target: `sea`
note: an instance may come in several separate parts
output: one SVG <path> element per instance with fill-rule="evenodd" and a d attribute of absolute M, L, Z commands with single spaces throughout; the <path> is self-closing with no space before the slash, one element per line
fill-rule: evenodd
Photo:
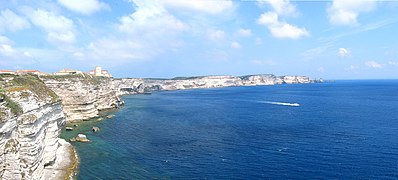
<path fill-rule="evenodd" d="M 80 133 L 86 134 L 91 143 L 72 142 L 79 155 L 80 163 L 77 179 L 295 179 L 398 179 L 398 80 L 358 80 L 354 81 L 339 81 L 315 84 L 288 84 L 269 86 L 233 87 L 154 92 L 150 95 L 131 95 L 122 97 L 126 106 L 111 112 L 115 117 L 98 122 L 86 121 L 78 124 L 74 131 L 64 131 L 61 136 L 68 139 Z M 99 127 L 100 131 L 96 133 L 91 131 L 93 126 Z"/>

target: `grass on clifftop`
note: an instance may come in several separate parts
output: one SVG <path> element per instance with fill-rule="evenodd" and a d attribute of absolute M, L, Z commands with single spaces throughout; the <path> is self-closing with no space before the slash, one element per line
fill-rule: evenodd
<path fill-rule="evenodd" d="M 25 90 L 29 90 L 36 94 L 40 99 L 44 99 L 48 97 L 52 97 L 52 102 L 56 102 L 58 98 L 58 96 L 50 89 L 45 85 L 43 81 L 38 78 L 37 76 L 27 74 L 29 75 L 5 75 L 7 76 L 2 75 L 0 76 L 1 80 L 0 88 L 5 92 L 12 92 Z M 5 77 L 6 78 L 10 79 L 6 82 L 4 81 Z M 21 96 L 27 95 L 23 93 L 22 92 Z"/>
<path fill-rule="evenodd" d="M 108 80 L 111 78 L 98 76 L 93 76 L 86 74 L 84 75 L 80 74 L 76 74 L 74 75 L 50 75 L 42 76 L 41 78 L 45 80 L 53 80 L 62 81 L 69 80 L 75 82 L 75 81 L 79 81 L 96 85 L 100 84 L 106 80 Z"/>

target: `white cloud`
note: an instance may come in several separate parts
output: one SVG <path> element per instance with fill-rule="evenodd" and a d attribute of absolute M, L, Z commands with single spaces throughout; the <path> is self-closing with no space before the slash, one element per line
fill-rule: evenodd
<path fill-rule="evenodd" d="M 34 11 L 30 18 L 33 24 L 42 28 L 48 31 L 64 31 L 65 29 L 69 29 L 68 30 L 73 28 L 73 21 L 63 16 L 58 16 L 51 12 L 39 9 L 35 11 Z"/>
<path fill-rule="evenodd" d="M 375 61 L 369 61 L 365 62 L 365 64 L 367 67 L 374 68 L 382 68 L 383 66 L 383 65 L 378 63 Z"/>
<path fill-rule="evenodd" d="M 22 61 L 27 58 L 31 58 L 32 56 L 29 52 L 25 51 L 21 51 L 16 49 L 13 47 L 14 43 L 13 41 L 4 36 L 1 36 L 0 34 L 0 56 L 2 60 L 8 60 L 8 63 L 12 63 L 16 61 Z"/>
<path fill-rule="evenodd" d="M 116 63 L 114 64 L 118 63 L 110 60 L 115 60 L 115 59 L 119 62 L 123 62 L 131 60 L 144 59 L 150 57 L 156 53 L 156 49 L 149 51 L 147 50 L 150 48 L 140 41 L 128 40 L 123 40 L 115 38 L 104 38 L 89 44 L 87 48 L 85 53 L 79 52 L 74 53 L 75 57 L 84 58 L 88 57 L 91 59 L 108 61 L 109 64 Z"/>
<path fill-rule="evenodd" d="M 298 39 L 302 37 L 309 36 L 309 32 L 304 28 L 300 28 L 289 24 L 285 22 L 279 21 L 278 16 L 278 14 L 274 12 L 267 12 L 262 14 L 258 20 L 257 19 L 258 24 L 265 25 L 270 31 L 273 36 L 277 38 L 283 38 Z"/>
<path fill-rule="evenodd" d="M 318 70 L 317 71 L 322 73 L 325 72 L 325 68 L 324 67 L 320 67 L 316 69 Z"/>
<path fill-rule="evenodd" d="M 213 20 L 210 16 L 228 13 L 235 8 L 232 0 L 215 1 L 192 1 L 170 0 L 155 0 L 151 1 L 145 0 L 126 0 L 133 5 L 134 9 L 132 13 L 119 18 L 119 22 L 115 24 L 116 30 L 108 35 L 93 41 L 81 49 L 77 49 L 71 53 L 72 57 L 82 60 L 90 59 L 99 64 L 113 66 L 127 63 L 152 59 L 157 56 L 163 53 L 175 52 L 182 49 L 186 44 L 182 38 L 187 33 L 191 33 L 203 36 L 211 40 L 218 41 L 227 39 L 224 31 L 214 28 Z M 184 17 L 182 19 L 176 17 Z M 177 16 L 174 14 L 183 15 Z"/>
<path fill-rule="evenodd" d="M 232 42 L 231 44 L 231 48 L 236 49 L 242 48 L 241 47 L 240 43 L 236 42 Z"/>
<path fill-rule="evenodd" d="M 158 1 L 147 1 L 135 0 L 130 2 L 135 4 L 135 11 L 129 15 L 122 16 L 116 26 L 117 31 L 107 36 L 94 41 L 84 48 L 73 52 L 73 56 L 79 59 L 92 59 L 100 63 L 112 66 L 113 65 L 119 65 L 127 62 L 144 60 L 149 59 L 166 51 L 172 51 L 185 44 L 179 40 L 179 36 L 191 28 L 188 25 L 178 19 L 172 14 Z"/>
<path fill-rule="evenodd" d="M 12 11 L 8 9 L 1 11 L 0 20 L 0 32 L 6 30 L 14 32 L 20 30 L 27 28 L 31 27 L 30 26 L 29 22 L 24 18 L 16 14 Z"/>
<path fill-rule="evenodd" d="M 188 28 L 187 25 L 182 22 L 166 11 L 163 6 L 155 1 L 142 1 L 144 2 L 138 1 L 136 2 L 134 1 L 138 7 L 137 7 L 135 12 L 127 16 L 120 17 L 120 23 L 118 27 L 120 31 L 132 34 L 139 35 L 156 36 L 169 32 L 179 32 L 184 30 Z"/>
<path fill-rule="evenodd" d="M 70 56 L 79 60 L 85 63 L 92 63 L 84 60 L 89 59 L 98 64 L 111 66 L 120 65 L 126 63 L 153 59 L 163 53 L 174 53 L 178 50 L 181 50 L 186 44 L 182 38 L 188 33 L 201 36 L 216 41 L 221 41 L 226 39 L 226 34 L 224 31 L 217 29 L 214 25 L 217 20 L 213 20 L 212 16 L 228 13 L 235 8 L 232 0 L 212 1 L 197 1 L 165 0 L 155 0 L 151 1 L 145 0 L 125 0 L 132 4 L 134 11 L 130 14 L 119 17 L 119 21 L 114 26 L 114 31 L 100 38 L 94 40 L 83 47 L 74 49 L 70 52 Z M 68 34 L 64 34 L 57 37 L 69 38 Z"/>
<path fill-rule="evenodd" d="M 225 39 L 225 35 L 226 36 L 224 31 L 220 30 L 209 29 L 207 34 L 209 39 L 215 41 L 219 41 Z"/>
<path fill-rule="evenodd" d="M 209 0 L 196 1 L 188 0 L 162 0 L 160 1 L 165 7 L 169 8 L 172 8 L 182 10 L 194 11 L 204 13 L 210 14 L 214 15 L 222 13 L 233 8 L 233 2 L 230 0 L 215 0 L 217 1 Z"/>
<path fill-rule="evenodd" d="M 57 15 L 51 12 L 46 11 L 44 10 L 38 9 L 35 11 L 31 12 L 27 14 L 33 24 L 43 29 L 48 33 L 47 36 L 48 41 L 53 43 L 57 45 L 66 44 L 70 44 L 75 42 L 74 25 L 73 21 L 63 16 Z"/>
<path fill-rule="evenodd" d="M 299 28 L 295 26 L 288 24 L 281 24 L 279 25 L 270 27 L 270 30 L 273 35 L 278 38 L 283 38 L 298 39 L 302 37 L 309 36 L 309 35 L 308 31 L 304 28 Z"/>
<path fill-rule="evenodd" d="M 257 21 L 258 24 L 266 26 L 274 37 L 281 38 L 298 39 L 302 37 L 309 36 L 309 32 L 304 28 L 297 27 L 279 19 L 279 16 L 293 16 L 298 14 L 298 12 L 293 4 L 291 4 L 289 0 L 257 0 L 258 4 L 262 5 L 268 3 L 273 9 L 273 11 L 266 12 L 260 15 Z"/>
<path fill-rule="evenodd" d="M 237 30 L 237 34 L 242 37 L 248 37 L 252 36 L 252 34 L 251 29 L 245 29 L 241 28 Z"/>
<path fill-rule="evenodd" d="M 374 9 L 376 5 L 376 1 L 368 0 L 370 1 L 356 0 L 333 0 L 332 4 L 327 10 L 330 23 L 334 25 L 353 25 L 358 24 L 357 19 L 360 13 L 364 12 L 368 12 Z"/>
<path fill-rule="evenodd" d="M 80 13 L 85 15 L 89 15 L 103 9 L 109 9 L 109 6 L 105 3 L 101 2 L 97 0 L 58 0 L 58 4 L 59 3 L 68 9 L 72 11 Z"/>
<path fill-rule="evenodd" d="M 268 4 L 273 8 L 276 13 L 280 15 L 284 15 L 289 16 L 298 14 L 297 10 L 296 9 L 295 5 L 291 4 L 289 0 L 257 0 L 257 2 L 261 5 Z"/>
<path fill-rule="evenodd" d="M 346 57 L 350 55 L 352 53 L 350 51 L 345 48 L 339 48 L 338 51 L 338 55 L 341 57 Z"/>
<path fill-rule="evenodd" d="M 263 13 L 257 21 L 259 24 L 266 25 L 278 24 L 279 23 L 278 18 L 278 14 L 274 12 L 266 12 L 268 13 Z"/>
<path fill-rule="evenodd" d="M 5 36 L 0 35 L 0 44 L 13 44 L 13 42 Z"/>
<path fill-rule="evenodd" d="M 4 57 L 14 57 L 17 53 L 17 51 L 11 46 L 15 43 L 9 39 L 8 38 L 4 36 L 0 36 L 0 55 Z"/>

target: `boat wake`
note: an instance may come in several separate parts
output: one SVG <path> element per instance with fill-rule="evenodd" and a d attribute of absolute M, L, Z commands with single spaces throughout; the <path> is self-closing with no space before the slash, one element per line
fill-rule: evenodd
<path fill-rule="evenodd" d="M 277 102 L 265 101 L 262 103 L 272 104 L 276 105 L 291 106 L 297 107 L 301 105 L 298 103 L 293 103 L 281 102 Z"/>

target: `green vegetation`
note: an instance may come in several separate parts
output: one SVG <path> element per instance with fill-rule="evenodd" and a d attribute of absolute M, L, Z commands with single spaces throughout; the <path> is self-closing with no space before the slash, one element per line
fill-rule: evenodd
<path fill-rule="evenodd" d="M 207 76 L 193 76 L 191 77 L 177 77 L 170 79 L 173 80 L 189 80 L 202 78 Z"/>
<path fill-rule="evenodd" d="M 72 75 L 52 75 L 42 76 L 41 78 L 45 79 L 46 80 L 53 80 L 62 81 L 69 80 L 73 82 L 75 82 L 80 81 L 88 84 L 92 84 L 97 85 L 102 83 L 107 80 L 110 80 L 110 78 L 106 77 L 95 76 L 91 76 L 87 74 L 84 75 L 80 74 L 74 74 Z"/>
<path fill-rule="evenodd" d="M 69 79 L 74 78 L 84 78 L 83 75 L 79 74 L 72 74 L 70 75 L 50 75 L 42 76 L 42 78 L 46 79 L 61 80 Z"/>
<path fill-rule="evenodd" d="M 2 121 L 5 120 L 6 114 L 6 113 L 0 110 L 0 123 L 4 122 Z"/>
<path fill-rule="evenodd" d="M 35 93 L 38 97 L 43 99 L 49 96 L 52 98 L 52 102 L 55 102 L 58 96 L 50 89 L 45 85 L 43 81 L 40 80 L 37 76 L 31 75 L 25 75 L 21 76 L 16 76 L 11 82 L 13 83 L 13 87 L 10 88 L 6 91 L 18 91 L 26 89 L 28 89 Z"/>
<path fill-rule="evenodd" d="M 23 113 L 23 111 L 20 105 L 13 101 L 7 96 L 4 94 L 0 93 L 0 99 L 5 102 L 5 106 L 10 109 L 13 114 L 15 115 L 19 115 Z M 5 116 L 4 112 L 2 112 L 2 115 Z"/>
<path fill-rule="evenodd" d="M 7 92 L 13 92 L 18 91 L 29 90 L 36 94 L 40 99 L 44 99 L 48 97 L 52 97 L 52 102 L 56 102 L 58 98 L 58 96 L 50 89 L 46 86 L 44 82 L 35 75 L 31 75 L 29 74 L 27 75 L 0 75 L 1 80 L 0 83 L 0 92 L 3 92 L 4 95 Z M 21 96 L 26 97 L 30 95 L 27 93 L 22 93 Z"/>
<path fill-rule="evenodd" d="M 17 149 L 18 142 L 13 139 L 9 139 L 6 143 L 5 145 L 5 149 L 6 153 L 9 152 L 15 153 L 17 151 L 16 147 Z"/>

